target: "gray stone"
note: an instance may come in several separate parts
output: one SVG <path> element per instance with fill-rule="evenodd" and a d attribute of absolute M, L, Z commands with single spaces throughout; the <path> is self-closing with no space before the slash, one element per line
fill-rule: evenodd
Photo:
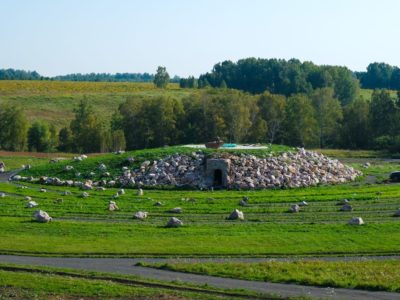
<path fill-rule="evenodd" d="M 349 220 L 348 224 L 351 225 L 363 225 L 364 223 L 363 219 L 360 217 L 353 217 L 353 218 Z"/>
<path fill-rule="evenodd" d="M 147 218 L 148 214 L 147 212 L 139 211 L 135 213 L 133 217 L 136 219 L 140 219 L 142 220 L 146 218 Z"/>
<path fill-rule="evenodd" d="M 232 211 L 228 218 L 228 220 L 238 220 L 236 219 L 244 220 L 244 216 L 243 212 L 238 210 L 239 209 L 236 209 Z"/>
<path fill-rule="evenodd" d="M 289 212 L 294 213 L 298 213 L 300 210 L 300 206 L 296 204 L 292 205 L 289 209 Z"/>
<path fill-rule="evenodd" d="M 176 217 L 172 217 L 167 223 L 166 227 L 172 228 L 176 228 L 182 226 L 183 224 L 183 222 L 177 218 Z"/>
<path fill-rule="evenodd" d="M 137 192 L 137 196 L 143 196 L 144 194 L 143 190 L 142 189 L 138 189 Z"/>
<path fill-rule="evenodd" d="M 350 204 L 346 204 L 342 206 L 340 210 L 343 211 L 352 211 L 353 209 L 351 205 Z"/>
<path fill-rule="evenodd" d="M 109 203 L 108 210 L 110 211 L 114 211 L 119 209 L 116 203 L 117 202 L 111 201 Z"/>
<path fill-rule="evenodd" d="M 39 206 L 37 205 L 39 204 L 34 201 L 29 201 L 26 206 L 28 208 L 33 208 Z"/>
<path fill-rule="evenodd" d="M 168 212 L 173 213 L 180 213 L 178 214 L 182 213 L 182 208 L 180 207 L 176 207 L 172 209 Z"/>
<path fill-rule="evenodd" d="M 36 210 L 33 214 L 33 218 L 38 222 L 44 223 L 49 222 L 53 219 L 48 215 L 48 213 L 47 212 L 40 210 Z"/>

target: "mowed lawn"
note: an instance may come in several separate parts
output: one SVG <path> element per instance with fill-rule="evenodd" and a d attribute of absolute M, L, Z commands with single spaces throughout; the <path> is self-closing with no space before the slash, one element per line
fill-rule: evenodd
<path fill-rule="evenodd" d="M 0 190 L 8 195 L 0 200 L 0 231 L 2 235 L 0 242 L 0 252 L 50 255 L 121 256 L 153 255 L 182 256 L 234 255 L 247 256 L 284 255 L 324 255 L 391 254 L 400 253 L 400 219 L 392 216 L 400 205 L 400 186 L 396 184 L 390 185 L 350 185 L 281 190 L 243 191 L 219 191 L 211 192 L 146 190 L 143 197 L 136 196 L 135 190 L 126 190 L 126 194 L 116 199 L 120 210 L 112 212 L 107 211 L 108 203 L 117 190 L 91 191 L 88 198 L 80 197 L 82 191 L 75 188 L 67 188 L 72 192 L 72 196 L 61 196 L 66 187 L 49 187 L 46 193 L 39 192 L 40 185 L 25 185 L 29 188 L 23 188 L 10 184 L 0 184 Z M 55 219 L 46 225 L 34 222 L 30 219 L 34 209 L 25 208 L 26 203 L 25 196 L 29 196 Z M 243 210 L 245 221 L 229 221 L 225 218 L 236 208 Z M 337 202 L 345 198 L 349 199 L 354 208 L 354 212 L 341 212 Z M 297 214 L 287 213 L 289 206 L 304 200 L 310 203 Z M 185 224 L 180 228 L 165 228 L 166 221 L 173 216 L 180 218 Z M 361 226 L 351 226 L 346 223 L 352 216 L 361 216 L 367 224 Z M 149 218 L 143 221 L 132 219 L 133 214 L 140 210 L 149 212 Z M 237 204 L 244 195 L 250 197 L 249 206 L 241 207 Z M 182 207 L 181 215 L 168 212 L 175 207 Z M 163 206 L 153 206 L 159 200 Z"/>
<path fill-rule="evenodd" d="M 398 272 L 400 265 L 400 261 L 389 258 L 385 260 L 359 261 L 323 261 L 319 260 L 277 261 L 270 261 L 255 263 L 210 263 L 212 262 L 195 263 L 140 264 L 144 266 L 176 271 L 223 277 L 238 278 L 248 280 L 260 281 L 293 283 L 309 285 L 348 288 L 352 288 L 374 290 L 381 290 L 393 292 L 400 292 L 400 272 Z"/>

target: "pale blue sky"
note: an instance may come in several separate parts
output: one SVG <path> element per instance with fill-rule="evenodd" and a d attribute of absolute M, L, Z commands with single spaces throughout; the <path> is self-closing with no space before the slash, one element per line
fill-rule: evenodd
<path fill-rule="evenodd" d="M 0 68 L 12 68 L 34 70 L 48 76 L 70 73 L 105 72 L 145 72 L 154 73 L 158 65 L 165 65 L 169 73 L 182 76 L 195 75 L 211 70 L 215 63 L 229 59 L 234 61 L 246 57 L 278 58 L 308 60 L 321 64 L 345 65 L 354 70 L 364 70 L 370 62 L 381 61 L 400 66 L 400 1 L 394 0 L 203 0 L 18 0 L 0 0 Z"/>

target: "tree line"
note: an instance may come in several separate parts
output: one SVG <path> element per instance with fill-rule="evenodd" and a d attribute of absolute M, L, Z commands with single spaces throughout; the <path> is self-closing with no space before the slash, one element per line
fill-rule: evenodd
<path fill-rule="evenodd" d="M 356 76 L 360 81 L 361 87 L 366 88 L 373 89 L 377 89 L 377 88 L 381 89 L 386 88 L 384 89 L 400 90 L 400 68 L 384 63 L 379 63 L 375 62 L 368 65 L 366 72 L 356 72 Z"/>
<path fill-rule="evenodd" d="M 385 90 L 375 90 L 370 100 L 359 97 L 344 106 L 337 96 L 333 87 L 313 89 L 310 93 L 300 93 L 287 96 L 266 92 L 254 95 L 237 90 L 221 88 L 215 89 L 209 88 L 195 91 L 189 96 L 181 98 L 166 94 L 159 96 L 129 96 L 114 113 L 110 121 L 104 121 L 95 113 L 88 101 L 84 100 L 74 109 L 75 116 L 68 126 L 57 130 L 54 126 L 38 121 L 29 125 L 23 110 L 7 104 L 0 105 L 0 148 L 4 150 L 19 151 L 27 150 L 45 152 L 57 151 L 66 152 L 107 152 L 127 149 L 129 150 L 192 143 L 202 143 L 212 140 L 217 136 L 227 142 L 244 143 L 279 143 L 294 146 L 330 148 L 369 149 L 379 149 L 400 152 L 400 92 L 396 96 Z"/>

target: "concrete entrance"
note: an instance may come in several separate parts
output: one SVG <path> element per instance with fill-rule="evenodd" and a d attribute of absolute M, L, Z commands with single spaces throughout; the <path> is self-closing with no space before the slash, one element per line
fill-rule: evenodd
<path fill-rule="evenodd" d="M 210 187 L 219 188 L 223 188 L 227 187 L 228 183 L 228 177 L 230 165 L 230 160 L 228 159 L 208 159 L 206 163 L 206 177 L 207 185 Z"/>

